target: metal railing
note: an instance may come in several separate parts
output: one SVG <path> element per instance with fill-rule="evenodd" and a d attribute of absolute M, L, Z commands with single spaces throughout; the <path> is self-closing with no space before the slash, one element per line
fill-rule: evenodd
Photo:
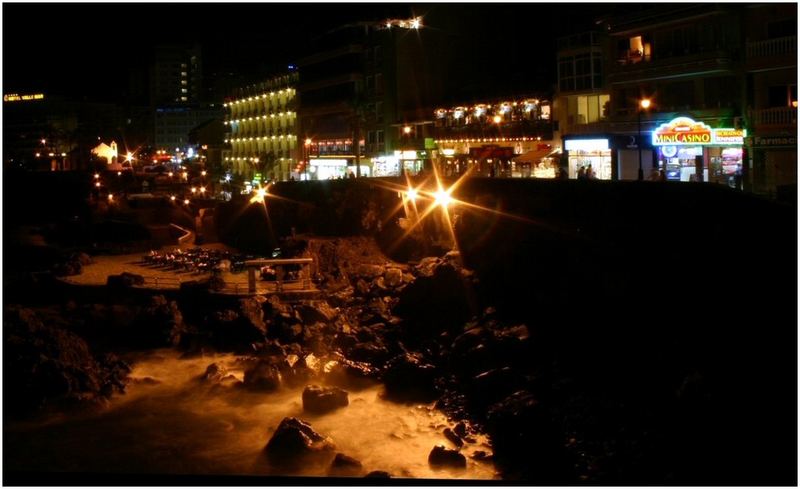
<path fill-rule="evenodd" d="M 788 36 L 779 38 L 746 43 L 746 54 L 747 58 L 753 58 L 774 56 L 789 55 L 797 52 L 797 36 Z"/>
<path fill-rule="evenodd" d="M 775 107 L 777 108 L 757 109 L 751 110 L 751 121 L 755 126 L 776 125 L 781 125 L 788 126 L 797 124 L 797 109 L 793 107 Z"/>

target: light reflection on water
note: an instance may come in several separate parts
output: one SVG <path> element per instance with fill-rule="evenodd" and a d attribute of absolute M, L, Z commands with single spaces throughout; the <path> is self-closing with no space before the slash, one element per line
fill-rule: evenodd
<path fill-rule="evenodd" d="M 477 462 L 468 456 L 476 450 L 492 451 L 481 436 L 476 444 L 468 444 L 461 450 L 467 457 L 467 468 L 462 470 L 433 469 L 427 462 L 428 453 L 437 443 L 453 448 L 441 432 L 450 424 L 443 414 L 425 405 L 406 405 L 386 401 L 380 397 L 382 387 L 377 385 L 356 391 L 350 390 L 350 406 L 322 415 L 303 413 L 301 397 L 302 388 L 285 388 L 273 393 L 256 393 L 226 385 L 215 386 L 201 383 L 198 378 L 212 362 L 224 365 L 241 381 L 244 372 L 233 355 L 219 355 L 182 359 L 173 350 L 158 350 L 134 359 L 132 377 L 140 380 L 130 384 L 125 395 L 117 397 L 101 412 L 49 419 L 45 422 L 5 425 L 4 466 L 25 470 L 137 473 L 285 475 L 326 476 L 334 453 L 341 452 L 362 462 L 364 473 L 382 469 L 396 477 L 488 479 L 496 476 L 491 462 Z M 280 422 L 286 416 L 298 417 L 311 424 L 314 430 L 333 439 L 336 450 L 295 467 L 271 463 L 262 450 Z M 154 378 L 158 383 L 141 380 Z"/>

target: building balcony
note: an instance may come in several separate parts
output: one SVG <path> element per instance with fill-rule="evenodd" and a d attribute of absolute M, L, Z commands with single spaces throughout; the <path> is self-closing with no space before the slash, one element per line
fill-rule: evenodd
<path fill-rule="evenodd" d="M 749 113 L 750 123 L 754 128 L 779 127 L 788 127 L 797 125 L 797 109 L 793 107 L 776 107 L 778 108 L 756 109 L 751 109 Z"/>
<path fill-rule="evenodd" d="M 797 36 L 787 36 L 779 38 L 760 41 L 750 42 L 746 44 L 746 63 L 748 71 L 779 67 L 796 66 L 797 46 Z"/>
<path fill-rule="evenodd" d="M 621 58 L 617 64 L 610 67 L 607 77 L 609 84 L 629 83 L 686 76 L 697 74 L 707 74 L 717 72 L 734 72 L 733 54 L 728 50 L 718 50 L 688 55 L 661 58 L 641 56 L 637 62 L 629 62 L 627 57 Z"/>

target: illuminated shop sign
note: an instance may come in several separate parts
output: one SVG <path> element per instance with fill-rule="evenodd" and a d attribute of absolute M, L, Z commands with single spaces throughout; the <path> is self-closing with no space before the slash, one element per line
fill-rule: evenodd
<path fill-rule="evenodd" d="M 567 151 L 604 151 L 609 149 L 609 143 L 608 139 L 578 139 L 574 140 L 565 140 L 565 147 Z"/>
<path fill-rule="evenodd" d="M 746 130 L 727 128 L 714 129 L 702 122 L 695 121 L 687 117 L 680 117 L 659 126 L 652 134 L 652 141 L 654 146 L 708 145 L 721 145 L 725 144 L 742 145 L 746 134 Z"/>
<path fill-rule="evenodd" d="M 6 102 L 27 101 L 44 99 L 44 94 L 39 93 L 35 94 L 25 94 L 21 95 L 14 93 L 10 94 L 3 95 L 3 101 Z"/>

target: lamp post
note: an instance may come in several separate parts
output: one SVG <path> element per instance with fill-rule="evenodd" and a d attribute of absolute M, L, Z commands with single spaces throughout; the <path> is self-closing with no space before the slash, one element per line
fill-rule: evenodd
<path fill-rule="evenodd" d="M 650 107 L 651 101 L 645 98 L 640 100 L 639 105 L 639 110 L 637 111 L 638 119 L 638 137 L 637 141 L 639 165 L 638 168 L 638 181 L 643 181 L 642 154 L 642 140 L 641 121 L 641 117 L 642 111 L 647 109 Z"/>

